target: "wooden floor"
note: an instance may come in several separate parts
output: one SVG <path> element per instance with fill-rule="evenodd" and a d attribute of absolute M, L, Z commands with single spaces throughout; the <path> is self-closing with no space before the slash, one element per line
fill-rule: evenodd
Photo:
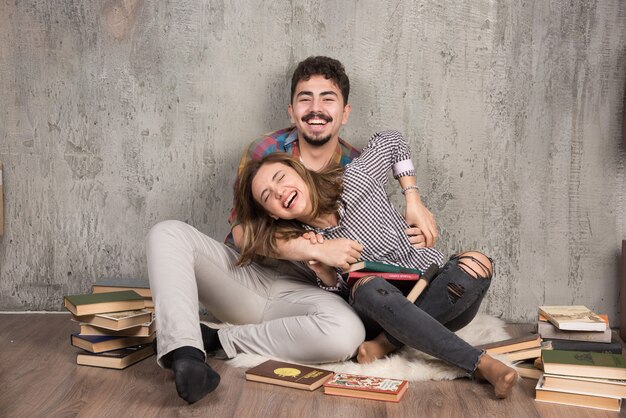
<path fill-rule="evenodd" d="M 221 374 L 222 380 L 217 390 L 195 404 L 189 406 L 177 396 L 170 371 L 158 368 L 154 356 L 122 371 L 75 365 L 76 349 L 69 344 L 69 336 L 77 327 L 67 314 L 0 314 L 0 417 L 173 417 L 180 416 L 241 417 L 357 417 L 361 418 L 400 417 L 562 417 L 615 417 L 621 414 L 583 408 L 546 404 L 533 401 L 535 380 L 521 379 L 510 398 L 503 400 L 495 399 L 490 386 L 465 379 L 443 382 L 412 382 L 404 399 L 398 404 L 323 395 L 321 390 L 310 392 L 245 381 L 244 370 L 233 368 L 218 360 L 209 359 L 209 363 Z M 511 325 L 511 335 L 529 331 L 529 326 Z"/>

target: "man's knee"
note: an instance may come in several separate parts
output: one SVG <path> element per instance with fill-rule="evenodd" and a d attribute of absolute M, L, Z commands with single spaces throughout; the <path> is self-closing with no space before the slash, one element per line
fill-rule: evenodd
<path fill-rule="evenodd" d="M 483 253 L 475 251 L 467 251 L 456 256 L 459 267 L 473 278 L 485 278 L 490 279 L 493 275 L 493 261 Z"/>
<path fill-rule="evenodd" d="M 151 228 L 146 237 L 146 244 L 149 245 L 161 242 L 172 237 L 180 236 L 180 235 L 193 228 L 189 225 L 183 222 L 176 220 L 165 220 L 167 221 L 162 221 L 156 224 Z"/>

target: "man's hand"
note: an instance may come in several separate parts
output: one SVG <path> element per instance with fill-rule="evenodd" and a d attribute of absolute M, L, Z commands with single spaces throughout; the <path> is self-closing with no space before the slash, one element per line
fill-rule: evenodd
<path fill-rule="evenodd" d="M 316 275 L 326 286 L 333 287 L 337 286 L 337 275 L 335 269 L 331 267 L 317 261 L 313 260 L 308 262 L 310 268 Z"/>
<path fill-rule="evenodd" d="M 405 230 L 413 246 L 418 247 L 430 247 L 434 246 L 438 237 L 438 231 L 435 219 L 432 213 L 424 206 L 419 198 L 413 200 L 407 193 L 407 200 L 405 216 L 406 223 L 413 228 Z"/>
<path fill-rule="evenodd" d="M 324 237 L 320 234 L 318 234 L 312 231 L 308 231 L 310 232 L 306 232 L 301 236 L 304 238 L 309 240 L 311 244 L 320 244 L 324 242 Z"/>

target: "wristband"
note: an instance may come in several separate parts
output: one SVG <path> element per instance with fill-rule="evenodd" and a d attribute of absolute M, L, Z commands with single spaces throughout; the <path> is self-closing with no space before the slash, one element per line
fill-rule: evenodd
<path fill-rule="evenodd" d="M 411 185 L 404 187 L 402 190 L 402 194 L 405 195 L 407 191 L 414 189 L 415 190 L 418 192 L 419 192 L 419 187 L 416 185 Z"/>

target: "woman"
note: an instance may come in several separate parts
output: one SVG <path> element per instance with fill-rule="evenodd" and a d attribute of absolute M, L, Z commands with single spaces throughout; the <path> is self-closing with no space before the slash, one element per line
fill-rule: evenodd
<path fill-rule="evenodd" d="M 408 146 L 398 132 L 386 131 L 374 135 L 361 155 L 346 167 L 344 172 L 340 169 L 330 169 L 321 173 L 309 172 L 300 162 L 285 155 L 275 154 L 258 161 L 251 161 L 244 169 L 237 188 L 237 208 L 244 230 L 240 264 L 246 264 L 257 254 L 273 254 L 277 237 L 292 238 L 313 232 L 327 239 L 347 239 L 357 241 L 361 246 L 347 249 L 346 261 L 342 265 L 326 266 L 312 263 L 320 286 L 348 298 L 357 313 L 361 316 L 369 334 L 383 330 L 383 334 L 373 341 L 364 344 L 359 351 L 359 359 L 370 360 L 406 344 L 457 366 L 471 374 L 489 381 L 494 387 L 496 396 L 503 398 L 509 394 L 516 380 L 516 371 L 468 344 L 453 333 L 469 323 L 476 313 L 490 282 L 493 266 L 489 258 L 479 252 L 471 252 L 452 257 L 415 304 L 408 301 L 398 289 L 383 279 L 372 276 L 361 279 L 349 292 L 339 272 L 360 258 L 424 270 L 433 263 L 441 264 L 442 254 L 434 248 L 415 248 L 403 231 L 409 226 L 389 201 L 385 189 L 388 172 L 394 166 L 394 178 L 414 177 Z M 413 181 L 402 193 L 419 193 Z"/>

